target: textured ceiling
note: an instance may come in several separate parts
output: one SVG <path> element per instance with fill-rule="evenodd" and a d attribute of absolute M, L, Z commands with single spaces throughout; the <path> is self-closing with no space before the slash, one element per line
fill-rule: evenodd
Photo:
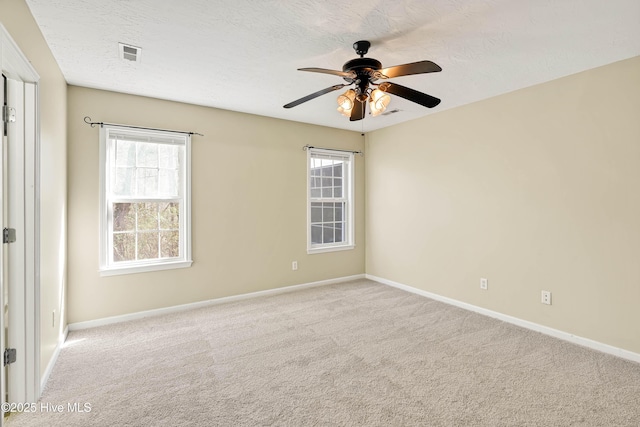
<path fill-rule="evenodd" d="M 153 97 L 357 131 L 373 130 L 635 56 L 640 55 L 640 0 L 407 0 L 353 0 L 348 2 L 332 0 L 26 0 L 69 84 Z M 399 113 L 351 122 L 337 112 L 335 99 L 340 92 L 330 93 L 288 110 L 281 106 L 310 93 L 344 81 L 338 76 L 297 71 L 301 66 L 341 70 L 344 62 L 357 57 L 351 44 L 360 39 L 373 42 L 368 56 L 380 60 L 384 67 L 428 59 L 443 67 L 443 72 L 394 78 L 390 80 L 443 99 L 441 104 L 431 110 L 393 95 L 389 110 L 400 109 Z M 141 63 L 133 63 L 119 59 L 118 42 L 142 47 Z"/>

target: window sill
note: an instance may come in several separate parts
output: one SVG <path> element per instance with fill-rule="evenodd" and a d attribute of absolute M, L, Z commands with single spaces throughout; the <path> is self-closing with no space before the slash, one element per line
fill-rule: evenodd
<path fill-rule="evenodd" d="M 190 261 L 185 261 L 167 262 L 145 265 L 127 266 L 115 267 L 100 269 L 99 272 L 100 276 L 109 276 L 131 274 L 148 272 L 183 268 L 187 268 L 191 266 L 193 261 L 189 260 Z"/>
<path fill-rule="evenodd" d="M 308 248 L 307 251 L 308 254 L 324 253 L 331 252 L 350 250 L 354 249 L 356 245 L 344 245 L 342 246 L 324 247 L 312 248 Z"/>

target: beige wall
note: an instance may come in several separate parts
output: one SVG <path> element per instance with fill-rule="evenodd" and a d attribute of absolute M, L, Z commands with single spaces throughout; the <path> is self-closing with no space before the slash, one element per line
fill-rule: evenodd
<path fill-rule="evenodd" d="M 366 273 L 629 350 L 640 354 L 640 119 L 640 57 L 627 60 L 371 133 L 367 137 L 367 234 Z M 547 307 L 539 302 L 542 289 L 552 291 L 553 305 Z M 489 278 L 489 289 L 483 292 L 479 287 L 479 277 Z"/>
<path fill-rule="evenodd" d="M 286 286 L 364 273 L 364 160 L 356 155 L 356 250 L 306 255 L 306 154 L 301 147 L 306 144 L 327 147 L 362 150 L 365 139 L 357 133 L 166 101 L 70 86 L 68 94 L 69 163 L 69 319 L 71 323 Z M 192 197 L 193 262 L 192 268 L 100 278 L 98 271 L 98 128 L 92 128 L 83 122 L 84 115 L 97 121 L 201 132 L 205 137 L 195 136 L 192 141 Z M 298 260 L 299 269 L 292 272 L 290 263 Z"/>
<path fill-rule="evenodd" d="M 39 82 L 41 166 L 40 190 L 41 236 L 40 268 L 41 280 L 40 284 L 41 300 L 41 374 L 44 372 L 55 350 L 60 334 L 66 323 L 64 317 L 66 276 L 66 105 L 67 87 L 63 76 L 28 8 L 23 0 L 0 0 L 0 20 L 41 77 Z M 55 326 L 52 322 L 52 313 L 55 309 L 56 315 Z"/>

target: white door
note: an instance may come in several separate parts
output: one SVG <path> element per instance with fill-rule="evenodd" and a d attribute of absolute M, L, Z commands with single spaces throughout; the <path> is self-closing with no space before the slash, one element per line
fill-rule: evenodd
<path fill-rule="evenodd" d="M 5 257 L 4 244 L 0 245 L 0 306 L 2 309 L 2 313 L 0 317 L 0 351 L 3 352 L 6 347 L 6 334 L 7 314 L 5 311 L 5 305 L 7 288 L 5 287 L 6 261 Z M 4 224 L 4 210 L 5 202 L 4 197 L 5 193 L 4 189 L 5 183 L 4 174 L 4 165 L 5 161 L 4 148 L 7 144 L 7 138 L 5 130 L 4 117 L 0 121 L 0 134 L 2 137 L 2 148 L 0 151 L 2 158 L 0 162 L 0 207 L 0 224 Z M 3 364 L 1 379 L 1 391 L 2 403 L 7 401 L 6 387 L 7 371 Z M 5 95 L 5 83 L 6 79 L 3 74 L 0 84 L 0 104 L 4 105 Z M 4 408 L 3 411 L 3 416 L 0 420 L 0 425 L 4 417 Z"/>
<path fill-rule="evenodd" d="M 21 191 L 24 187 L 24 149 L 21 142 L 24 138 L 24 83 L 4 77 L 6 106 L 10 109 L 12 118 L 5 124 L 6 134 L 3 147 L 4 167 L 4 185 L 3 228 L 15 234 L 15 242 L 4 243 L 5 281 L 5 298 L 4 305 L 6 336 L 5 349 L 15 349 L 17 355 L 24 354 L 25 348 L 25 340 L 23 324 L 24 310 L 25 259 L 25 247 L 24 232 L 25 228 L 24 211 L 24 195 Z M 24 381 L 20 379 L 25 377 L 25 364 L 20 356 L 14 363 L 7 365 L 7 394 L 8 402 L 26 402 L 25 385 Z"/>
<path fill-rule="evenodd" d="M 3 76 L 3 100 L 5 115 L 3 122 L 2 171 L 2 227 L 9 236 L 8 242 L 2 244 L 2 271 L 3 349 L 15 350 L 16 360 L 4 367 L 5 379 L 3 397 L 8 402 L 35 402 L 39 393 L 39 371 L 36 358 L 38 342 L 35 321 L 32 315 L 36 288 L 36 248 L 35 244 L 36 222 L 36 166 L 35 162 L 36 144 L 36 86 L 32 84 Z"/>
<path fill-rule="evenodd" d="M 5 228 L 15 229 L 15 243 L 0 243 L 0 352 L 3 356 L 7 347 L 16 348 L 16 362 L 0 369 L 1 377 L 0 401 L 5 402 L 36 402 L 40 395 L 39 338 L 39 257 L 38 171 L 39 165 L 37 90 L 38 74 L 0 22 L 0 69 L 2 73 L 0 84 L 0 106 L 10 108 L 7 113 L 0 114 L 0 134 L 2 141 L 0 152 L 0 232 Z M 1 426 L 5 417 L 0 417 Z"/>

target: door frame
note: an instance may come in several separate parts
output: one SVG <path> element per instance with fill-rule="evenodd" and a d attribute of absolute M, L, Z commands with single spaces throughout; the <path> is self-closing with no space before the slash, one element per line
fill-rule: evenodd
<path fill-rule="evenodd" d="M 32 101 L 27 100 L 29 113 L 32 118 L 32 126 L 26 126 L 23 134 L 22 148 L 24 152 L 24 176 L 23 180 L 24 208 L 21 213 L 24 223 L 24 230 L 18 232 L 18 238 L 23 238 L 25 250 L 22 292 L 24 292 L 24 305 L 13 309 L 23 310 L 17 325 L 9 324 L 25 337 L 25 350 L 18 353 L 18 362 L 24 363 L 24 374 L 16 380 L 21 382 L 20 390 L 24 390 L 24 402 L 36 402 L 40 396 L 40 278 L 39 264 L 40 242 L 39 182 L 40 132 L 39 98 L 38 89 L 39 75 L 19 48 L 4 26 L 0 22 L 0 69 L 7 78 L 23 82 L 25 89 L 24 94 L 26 98 L 32 97 Z M 0 331 L 4 341 L 4 313 L 0 318 Z M 5 384 L 5 369 L 0 369 L 2 373 L 2 384 Z M 4 403 L 5 394 L 3 389 L 1 398 Z M 0 301 L 0 307 L 4 308 L 4 301 Z M 2 194 L 1 198 L 4 203 L 6 195 Z M 4 353 L 4 342 L 3 343 L 0 353 Z M 0 292 L 0 299 L 4 298 L 3 292 Z M 2 265 L 2 269 L 10 267 Z M 3 246 L 2 253 L 7 248 Z M 0 417 L 1 424 L 4 417 Z"/>

